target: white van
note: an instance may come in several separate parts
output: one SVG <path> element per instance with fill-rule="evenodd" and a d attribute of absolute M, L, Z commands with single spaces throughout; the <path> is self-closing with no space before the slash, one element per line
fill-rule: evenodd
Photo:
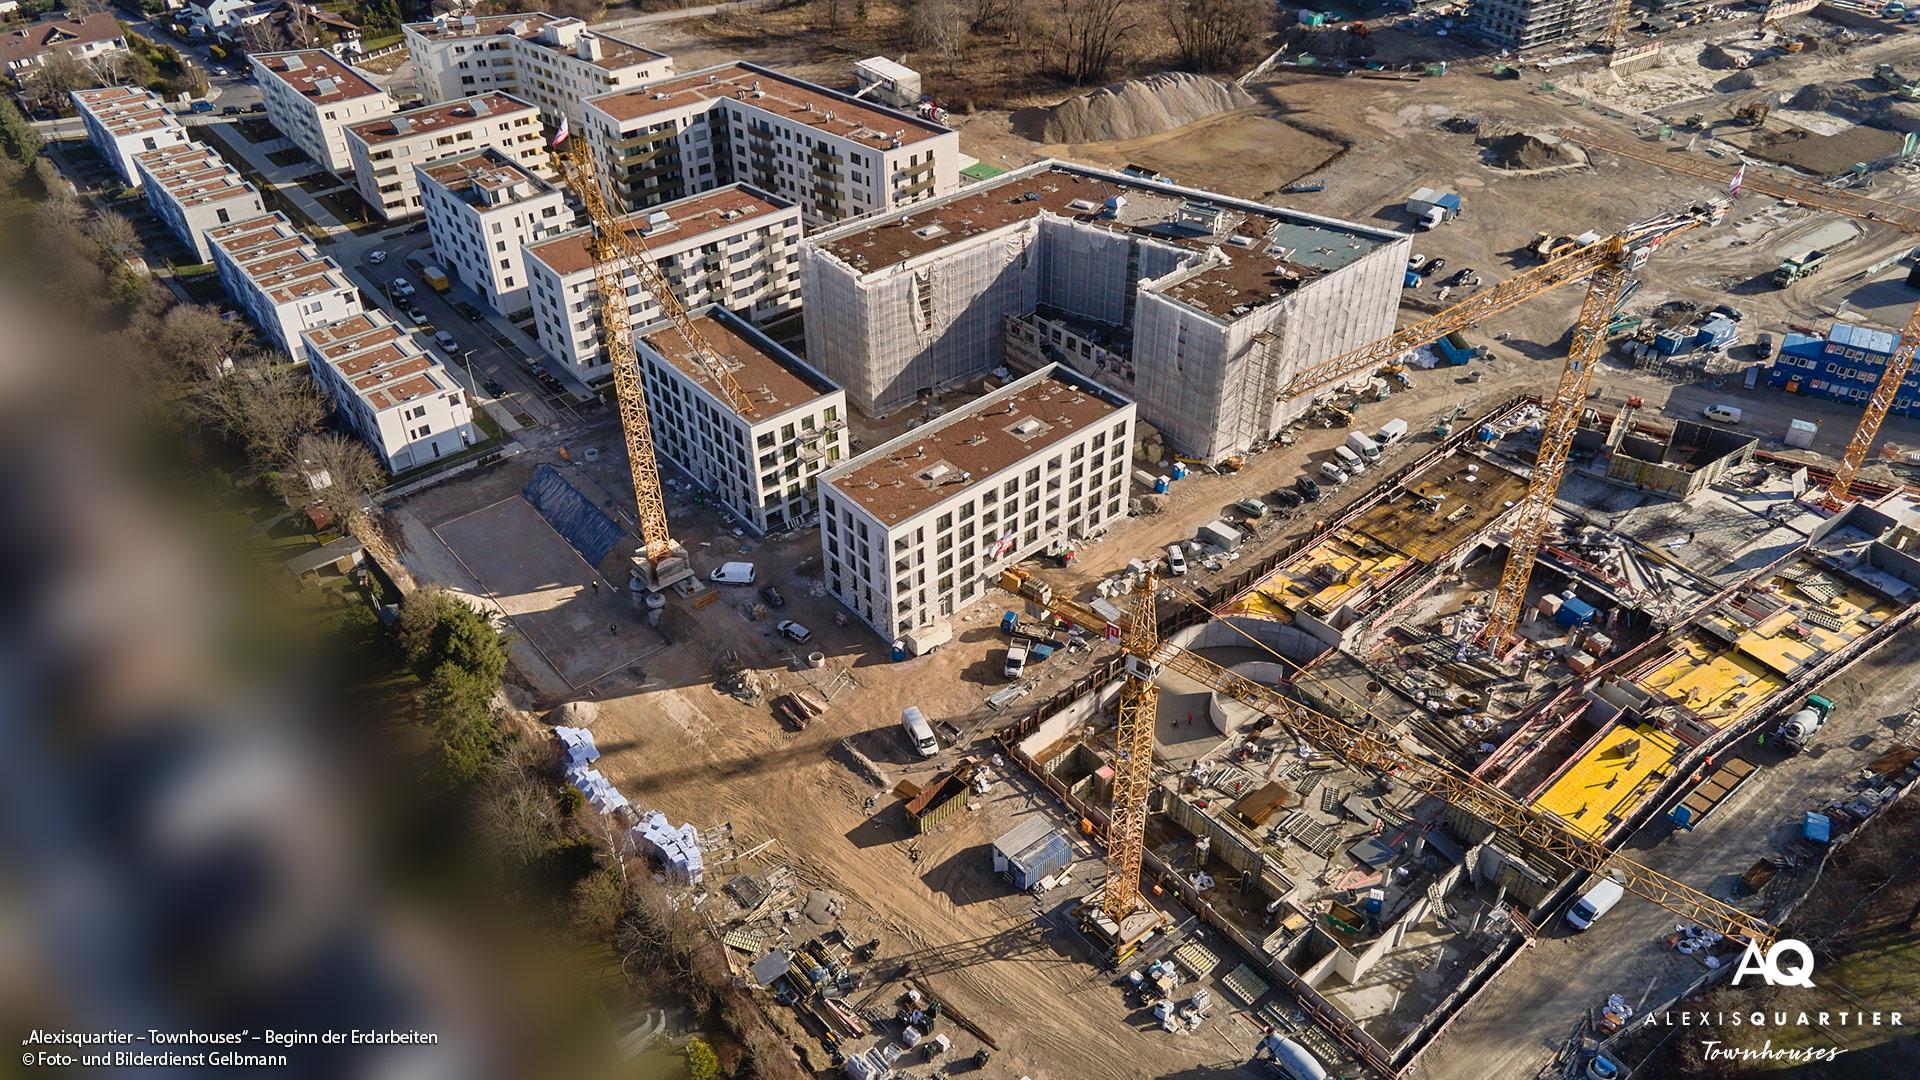
<path fill-rule="evenodd" d="M 1363 474 L 1366 470 L 1366 464 L 1360 455 L 1346 445 L 1341 445 L 1333 448 L 1333 455 L 1338 464 L 1348 473 L 1355 476 Z"/>
<path fill-rule="evenodd" d="M 1731 424 L 1739 424 L 1743 413 L 1740 408 L 1724 404 L 1707 405 L 1703 410 L 1703 414 L 1708 420 Z"/>
<path fill-rule="evenodd" d="M 1346 482 L 1349 478 L 1349 474 L 1333 461 L 1322 462 L 1320 469 L 1323 476 L 1330 482 L 1337 485 Z"/>
<path fill-rule="evenodd" d="M 741 586 L 752 585 L 756 579 L 756 568 L 754 563 L 742 561 L 731 561 L 710 572 L 710 581 L 719 584 Z"/>
<path fill-rule="evenodd" d="M 901 723 L 909 742 L 917 753 L 923 758 L 930 758 L 939 753 L 940 748 L 930 724 L 919 707 L 907 707 L 902 714 Z"/>
<path fill-rule="evenodd" d="M 1394 418 L 1383 424 L 1374 436 L 1374 440 L 1383 447 L 1390 446 L 1404 438 L 1407 434 L 1409 429 L 1408 422 L 1401 418 Z"/>
<path fill-rule="evenodd" d="M 1178 544 L 1167 546 L 1166 551 L 1169 568 L 1169 572 L 1174 576 L 1183 576 L 1187 571 L 1187 564 L 1183 552 Z"/>
<path fill-rule="evenodd" d="M 1622 899 L 1624 890 L 1621 884 L 1610 879 L 1603 879 L 1588 890 L 1568 911 L 1566 920 L 1578 930 L 1583 931 L 1588 928 Z"/>

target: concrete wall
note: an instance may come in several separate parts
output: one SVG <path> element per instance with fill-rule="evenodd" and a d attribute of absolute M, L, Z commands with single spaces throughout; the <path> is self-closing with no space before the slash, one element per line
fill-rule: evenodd
<path fill-rule="evenodd" d="M 1249 646 L 1248 636 L 1273 649 L 1288 660 L 1303 666 L 1332 646 L 1290 625 L 1272 620 L 1230 615 L 1181 630 L 1167 637 L 1171 643 L 1191 651 L 1219 648 Z"/>
<path fill-rule="evenodd" d="M 1116 679 L 1104 685 L 1094 694 L 1084 695 L 1041 721 L 1030 734 L 1019 740 L 1018 749 L 1029 756 L 1036 757 L 1080 726 L 1087 723 L 1111 706 L 1118 696 L 1124 681 Z"/>

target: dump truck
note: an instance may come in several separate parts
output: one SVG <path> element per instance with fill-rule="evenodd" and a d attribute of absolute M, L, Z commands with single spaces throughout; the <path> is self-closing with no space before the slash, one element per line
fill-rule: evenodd
<path fill-rule="evenodd" d="M 1790 285 L 1821 270 L 1828 260 L 1828 253 L 1816 250 L 1799 257 L 1784 260 L 1774 274 L 1772 280 L 1775 285 L 1783 287 Z"/>
<path fill-rule="evenodd" d="M 1835 708 L 1830 700 L 1818 695 L 1809 695 L 1802 707 L 1781 723 L 1775 733 L 1790 750 L 1796 752 L 1806 748 Z"/>
<path fill-rule="evenodd" d="M 1723 764 L 1696 787 L 1670 812 L 1669 817 L 1682 830 L 1691 830 L 1712 810 L 1731 796 L 1733 792 L 1757 771 L 1757 766 L 1742 758 L 1735 758 Z"/>
<path fill-rule="evenodd" d="M 1873 76 L 1876 82 L 1900 97 L 1910 99 L 1920 99 L 1920 79 L 1910 79 L 1903 76 L 1890 64 L 1882 63 L 1875 68 Z"/>

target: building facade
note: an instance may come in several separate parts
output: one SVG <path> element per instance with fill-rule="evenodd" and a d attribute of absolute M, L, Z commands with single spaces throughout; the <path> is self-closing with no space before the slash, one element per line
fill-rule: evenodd
<path fill-rule="evenodd" d="M 627 207 L 636 210 L 739 181 L 796 203 L 809 226 L 905 206 L 949 193 L 959 187 L 959 136 L 950 128 L 751 64 L 726 64 L 587 101 L 585 135 Z"/>
<path fill-rule="evenodd" d="M 1477 0 L 1472 9 L 1472 25 L 1486 38 L 1500 48 L 1517 51 L 1552 45 L 1563 45 L 1597 41 L 1604 33 L 1614 6 L 1612 0 Z"/>
<path fill-rule="evenodd" d="M 741 185 L 733 185 L 622 218 L 624 224 L 666 275 L 682 303 L 689 308 L 714 304 L 762 325 L 795 311 L 799 306 L 798 257 L 802 228 L 800 212 L 793 204 Z M 610 370 L 600 339 L 598 306 L 588 232 L 584 228 L 528 247 L 526 259 L 538 342 L 555 361 L 566 364 L 583 382 L 605 378 Z M 631 325 L 641 326 L 662 316 L 653 297 L 630 272 L 623 277 Z"/>
<path fill-rule="evenodd" d="M 345 177 L 353 167 L 345 132 L 348 125 L 395 112 L 396 105 L 387 94 L 363 75 L 324 50 L 313 49 L 252 55 L 252 69 L 264 103 L 269 123 L 313 160 L 337 176 Z"/>
<path fill-rule="evenodd" d="M 9 76 L 19 78 L 44 65 L 47 57 L 64 51 L 82 60 L 93 60 L 128 50 L 125 34 L 115 16 L 103 11 L 77 18 L 47 20 L 0 34 L 0 68 Z"/>
<path fill-rule="evenodd" d="M 89 141 L 101 155 L 113 165 L 126 184 L 137 187 L 142 182 L 132 159 L 141 153 L 184 144 L 189 140 L 186 130 L 153 92 L 137 87 L 105 87 L 72 92 L 72 98 L 87 132 Z"/>
<path fill-rule="evenodd" d="M 214 228 L 260 216 L 265 209 L 259 192 L 211 148 L 201 143 L 190 142 L 137 154 L 134 162 L 148 204 L 202 263 L 211 261 L 213 255 L 206 234 Z"/>
<path fill-rule="evenodd" d="M 808 359 L 846 390 L 852 406 L 874 416 L 958 386 L 1006 364 L 1023 371 L 1056 360 L 1138 402 L 1142 415 L 1183 455 L 1215 461 L 1262 442 L 1311 406 L 1310 395 L 1285 396 L 1287 382 L 1311 364 L 1380 339 L 1395 328 L 1410 237 L 1388 231 L 1076 165 L 1043 161 L 924 205 L 811 233 L 803 244 L 801 271 Z M 1078 339 L 1073 348 L 1040 341 L 1026 321 L 1037 316 Z"/>
<path fill-rule="evenodd" d="M 658 451 L 680 467 L 758 535 L 810 525 L 817 505 L 816 481 L 820 473 L 846 459 L 848 441 L 844 395 L 817 372 L 732 313 L 712 306 L 690 312 L 693 324 L 740 387 L 752 413 L 742 414 L 674 329 L 665 320 L 636 329 L 635 344 Z"/>
<path fill-rule="evenodd" d="M 821 475 L 821 534 L 826 586 L 841 603 L 886 640 L 950 618 L 986 594 L 1003 568 L 1063 542 L 1093 538 L 1125 513 L 1136 407 L 1125 398 L 1060 365 L 1050 365 L 989 392 Z"/>
<path fill-rule="evenodd" d="M 351 125 L 346 130 L 346 139 L 353 166 L 356 189 L 378 215 L 389 221 L 421 214 L 422 201 L 414 166 L 489 146 L 511 161 L 530 170 L 539 168 L 546 147 L 536 107 L 503 93 L 491 92 L 470 98 L 427 106 Z"/>
<path fill-rule="evenodd" d="M 1866 405 L 1900 342 L 1899 334 L 1881 329 L 1835 322 L 1824 338 L 1794 333 L 1787 334 L 1768 372 L 1768 384 L 1789 393 L 1809 395 Z M 1920 369 L 1910 369 L 1889 411 L 1903 415 L 1920 415 Z"/>
<path fill-rule="evenodd" d="M 511 315 L 526 310 L 530 305 L 525 246 L 572 229 L 574 218 L 562 191 L 491 147 L 414 166 L 429 232 L 439 264 L 480 295 L 495 312 Z"/>
<path fill-rule="evenodd" d="M 614 35 L 590 29 L 582 20 L 534 12 L 520 14 L 440 16 L 432 21 L 407 24 L 403 31 L 429 101 L 438 102 L 494 91 L 509 93 L 535 104 L 551 125 L 564 118 L 576 129 L 583 121 L 580 103 L 592 96 L 636 86 L 668 76 L 673 71 L 670 57 Z"/>
<path fill-rule="evenodd" d="M 303 357 L 301 333 L 333 323 L 362 311 L 359 290 L 332 258 L 321 255 L 310 239 L 294 227 L 283 214 L 275 213 L 211 229 L 207 235 L 217 272 L 228 293 L 277 348 L 296 358 Z"/>
<path fill-rule="evenodd" d="M 480 439 L 465 392 L 436 360 L 422 351 L 384 312 L 374 310 L 304 332 L 301 337 L 311 371 L 337 411 L 394 474 L 422 466 L 460 452 Z"/>

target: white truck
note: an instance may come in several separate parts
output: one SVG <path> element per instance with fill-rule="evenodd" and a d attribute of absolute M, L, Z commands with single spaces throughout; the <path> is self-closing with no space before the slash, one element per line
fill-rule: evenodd
<path fill-rule="evenodd" d="M 1025 665 L 1031 650 L 1032 641 L 1024 637 L 1015 637 L 1008 647 L 1002 674 L 1009 679 L 1017 679 L 1023 674 Z"/>

